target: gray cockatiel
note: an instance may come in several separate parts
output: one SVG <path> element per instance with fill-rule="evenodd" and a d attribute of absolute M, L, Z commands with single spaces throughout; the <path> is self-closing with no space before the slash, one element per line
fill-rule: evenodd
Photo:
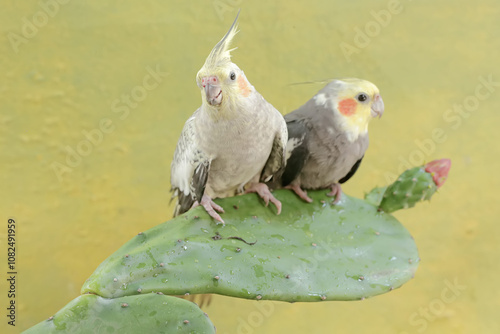
<path fill-rule="evenodd" d="M 281 186 L 293 190 L 299 197 L 308 202 L 312 201 L 303 189 L 331 189 L 330 196 L 336 196 L 335 203 L 339 201 L 342 193 L 340 184 L 346 182 L 357 170 L 368 147 L 368 123 L 374 117 L 383 115 L 384 105 L 378 89 L 375 85 L 367 81 L 352 78 L 331 81 L 312 98 L 301 107 L 285 116 L 287 124 L 289 137 L 287 145 L 287 164 L 281 180 Z"/>
<path fill-rule="evenodd" d="M 278 215 L 281 211 L 281 203 L 271 193 L 265 183 L 284 168 L 285 160 L 285 152 L 287 137 L 287 128 L 283 116 L 255 90 L 239 67 L 231 62 L 229 46 L 236 33 L 237 16 L 229 31 L 213 49 L 195 78 L 201 92 L 202 104 L 186 122 L 179 139 L 171 166 L 171 180 L 173 195 L 177 200 L 174 216 L 184 213 L 192 207 L 201 204 L 210 215 L 219 222 L 225 223 L 217 212 L 224 212 L 223 208 L 213 202 L 214 198 L 231 196 L 244 192 L 257 192 L 267 205 L 270 200 L 277 208 Z"/>

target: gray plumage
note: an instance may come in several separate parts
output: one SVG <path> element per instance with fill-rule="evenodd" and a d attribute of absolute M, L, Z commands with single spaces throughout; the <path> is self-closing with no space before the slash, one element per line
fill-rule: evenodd
<path fill-rule="evenodd" d="M 331 111 L 324 106 L 317 106 L 311 100 L 303 106 L 292 113 L 285 116 L 289 133 L 289 141 L 292 147 L 283 176 L 283 187 L 293 182 L 301 184 L 304 189 L 321 189 L 338 182 L 348 174 L 356 163 L 361 160 L 369 144 L 368 134 L 361 135 L 355 140 L 351 142 L 345 132 L 339 128 Z M 298 126 L 301 132 L 296 135 Z"/>
<path fill-rule="evenodd" d="M 369 141 L 367 129 L 368 120 L 376 115 L 380 115 L 383 111 L 383 105 L 377 89 L 373 84 L 356 79 L 348 79 L 344 80 L 335 80 L 329 83 L 312 98 L 299 108 L 285 116 L 287 124 L 289 137 L 287 145 L 287 164 L 281 179 L 281 187 L 289 186 L 303 199 L 310 200 L 305 193 L 299 194 L 301 189 L 322 189 L 336 186 L 352 177 L 358 168 L 368 147 Z M 338 111 L 338 104 L 341 99 L 349 100 L 352 96 L 353 101 L 347 101 L 354 105 L 354 101 L 359 104 L 354 110 L 360 114 L 345 115 Z M 364 94 L 371 100 L 361 102 L 356 100 L 360 94 Z M 366 115 L 366 130 L 361 126 Z M 377 111 L 372 109 L 374 105 L 382 110 Z M 363 110 L 368 107 L 368 111 Z"/>

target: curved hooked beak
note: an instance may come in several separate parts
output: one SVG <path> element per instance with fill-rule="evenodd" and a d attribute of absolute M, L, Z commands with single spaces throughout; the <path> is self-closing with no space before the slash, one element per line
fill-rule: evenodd
<path fill-rule="evenodd" d="M 222 91 L 219 85 L 217 84 L 213 84 L 207 83 L 204 87 L 205 92 L 207 101 L 210 105 L 215 106 L 217 106 L 221 104 L 222 100 Z"/>
<path fill-rule="evenodd" d="M 371 113 L 372 117 L 381 117 L 384 111 L 384 103 L 380 95 L 376 93 L 371 107 Z"/>

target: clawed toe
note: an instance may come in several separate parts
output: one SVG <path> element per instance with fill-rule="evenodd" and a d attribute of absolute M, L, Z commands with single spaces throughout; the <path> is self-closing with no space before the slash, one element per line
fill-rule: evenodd
<path fill-rule="evenodd" d="M 309 197 L 308 196 L 306 191 L 302 190 L 302 188 L 298 185 L 288 185 L 290 186 L 286 186 L 285 189 L 289 189 L 293 191 L 303 200 L 309 203 L 311 203 L 313 200 Z"/>
<path fill-rule="evenodd" d="M 335 197 L 335 199 L 332 204 L 336 204 L 340 201 L 342 194 L 341 184 L 336 183 L 331 186 L 331 192 L 327 193 L 327 196 Z"/>
<path fill-rule="evenodd" d="M 201 204 L 209 215 L 217 221 L 225 225 L 224 221 L 221 217 L 216 211 L 221 212 L 219 213 L 224 213 L 224 212 L 223 208 L 215 203 L 211 198 L 206 195 L 203 195 L 201 202 Z"/>
<path fill-rule="evenodd" d="M 280 201 L 275 198 L 270 191 L 267 185 L 263 183 L 257 183 L 252 185 L 244 191 L 247 193 L 250 193 L 254 192 L 258 194 L 264 201 L 266 208 L 268 205 L 270 201 L 272 203 L 276 206 L 277 210 L 277 214 L 280 214 L 282 206 Z"/>
<path fill-rule="evenodd" d="M 277 214 L 279 215 L 281 213 L 282 205 L 280 201 L 276 199 L 273 195 L 271 195 L 270 200 L 276 207 L 277 209 Z M 267 207 L 267 204 L 266 205 Z"/>

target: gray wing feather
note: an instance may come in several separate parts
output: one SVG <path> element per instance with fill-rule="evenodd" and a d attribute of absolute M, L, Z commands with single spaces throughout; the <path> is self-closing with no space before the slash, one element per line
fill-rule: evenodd
<path fill-rule="evenodd" d="M 281 179 L 281 186 L 285 187 L 293 182 L 300 174 L 309 157 L 310 153 L 308 147 L 309 131 L 303 122 L 298 120 L 287 120 L 288 135 L 289 135 L 287 146 L 287 155 L 289 156 L 286 162 L 286 166 Z"/>
<path fill-rule="evenodd" d="M 347 174 L 342 178 L 338 182 L 342 184 L 346 182 L 355 174 L 359 167 L 362 161 L 363 157 L 360 158 L 360 159 L 356 161 L 356 162 L 352 167 L 348 174 Z"/>
<path fill-rule="evenodd" d="M 183 129 L 176 148 L 171 166 L 171 181 L 173 197 L 177 197 L 177 203 L 174 212 L 174 217 L 189 210 L 196 201 L 200 201 L 203 195 L 207 181 L 210 167 L 210 159 L 197 146 L 195 133 L 194 122 L 197 113 L 187 120 Z"/>
<path fill-rule="evenodd" d="M 273 177 L 277 179 L 283 171 L 286 163 L 286 148 L 288 136 L 287 128 L 286 123 L 281 114 L 276 110 L 275 111 L 279 116 L 280 121 L 280 125 L 278 130 L 275 135 L 271 152 L 269 157 L 265 165 L 260 178 L 261 182 L 269 182 Z"/>

